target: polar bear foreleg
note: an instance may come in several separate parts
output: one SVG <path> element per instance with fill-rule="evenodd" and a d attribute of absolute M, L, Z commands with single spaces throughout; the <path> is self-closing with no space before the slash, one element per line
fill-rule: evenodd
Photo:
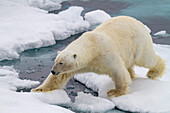
<path fill-rule="evenodd" d="M 44 92 L 51 91 L 57 89 L 62 89 L 70 78 L 71 77 L 73 76 L 70 74 L 63 74 L 57 75 L 57 76 L 50 73 L 49 75 L 43 83 L 43 84 L 36 88 L 31 90 L 31 92 Z"/>
<path fill-rule="evenodd" d="M 134 67 L 130 67 L 129 69 L 128 67 L 128 71 L 131 77 L 131 78 L 135 78 L 136 77 L 135 72 L 133 68 Z"/>

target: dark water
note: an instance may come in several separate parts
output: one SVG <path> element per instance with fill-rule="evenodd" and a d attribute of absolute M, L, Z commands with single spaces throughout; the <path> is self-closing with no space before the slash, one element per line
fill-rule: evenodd
<path fill-rule="evenodd" d="M 85 1 L 76 0 L 72 0 L 68 2 L 64 2 L 61 10 L 56 10 L 49 13 L 54 13 L 56 14 L 61 11 L 66 9 L 71 6 L 81 6 L 85 9 L 82 14 L 83 16 L 86 12 L 98 9 L 101 9 L 113 16 L 124 15 L 132 16 L 138 19 L 148 26 L 152 31 L 152 35 L 158 31 L 162 30 L 166 30 L 169 34 L 170 32 L 170 1 L 168 0 L 90 0 L 85 2 Z M 62 50 L 70 43 L 74 40 L 78 38 L 82 33 L 72 36 L 65 40 L 61 41 L 56 41 L 56 44 L 52 46 L 40 48 L 38 49 L 33 49 L 22 52 L 19 59 L 12 60 L 10 61 L 6 60 L 0 62 L 0 66 L 7 65 L 11 66 L 12 65 L 17 69 L 20 71 L 19 76 L 22 79 L 27 79 L 40 81 L 42 83 L 48 75 L 49 74 L 51 69 L 54 64 L 54 60 L 57 54 L 57 51 Z M 77 92 L 81 91 L 86 93 L 90 93 L 96 96 L 98 95 L 98 94 L 72 78 L 67 84 L 65 90 L 73 102 L 75 100 L 73 99 L 77 96 Z M 161 38 L 154 39 L 152 40 L 156 43 L 163 44 L 170 44 L 170 37 L 165 37 L 163 38 L 159 37 Z M 107 113 L 121 113 L 125 111 L 123 111 L 116 109 L 112 110 Z M 30 91 L 30 89 L 18 89 L 18 91 Z M 78 113 L 80 112 L 78 111 L 74 111 Z"/>

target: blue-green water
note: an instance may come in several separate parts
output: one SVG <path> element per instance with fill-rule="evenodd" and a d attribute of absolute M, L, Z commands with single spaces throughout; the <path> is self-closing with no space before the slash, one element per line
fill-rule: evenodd
<path fill-rule="evenodd" d="M 82 15 L 89 11 L 97 9 L 101 9 L 105 11 L 111 15 L 112 16 L 125 15 L 132 16 L 140 20 L 145 24 L 151 28 L 152 32 L 152 34 L 156 32 L 162 30 L 166 30 L 169 34 L 170 32 L 170 0 L 91 0 L 87 1 L 73 0 L 72 1 L 64 2 L 63 5 L 62 9 L 58 11 L 54 11 L 51 13 L 57 13 L 62 10 L 66 9 L 71 6 L 83 6 L 85 10 Z M 81 35 L 82 34 L 80 34 L 69 37 L 68 39 L 61 41 L 57 41 L 55 45 L 47 47 L 36 49 L 28 50 L 21 53 L 19 59 L 17 59 L 9 61 L 8 60 L 0 62 L 0 66 L 7 65 L 11 66 L 12 65 L 17 69 L 21 71 L 19 75 L 21 79 L 25 79 L 36 80 L 40 81 L 42 83 L 44 80 L 48 75 L 54 63 L 53 61 L 57 54 L 57 50 L 61 50 L 64 48 L 70 43 Z M 87 88 L 82 84 L 78 82 L 73 79 L 71 79 L 67 85 L 65 90 L 66 90 L 70 98 L 74 101 L 74 99 L 77 94 L 77 92 L 81 91 L 86 92 L 88 89 L 88 92 L 96 96 L 97 96 L 97 93 Z M 159 43 L 170 44 L 170 37 L 168 37 L 164 38 L 154 39 L 154 42 Z M 124 112 L 117 109 L 113 109 L 115 110 L 108 111 L 108 113 L 120 113 Z M 24 91 L 28 91 L 31 89 L 24 89 Z M 74 111 L 79 113 L 81 111 Z M 18 89 L 19 92 L 22 89 Z M 74 86 L 74 88 L 70 87 Z"/>
<path fill-rule="evenodd" d="M 135 17 L 139 18 L 143 18 L 143 17 L 147 18 L 160 17 L 168 19 L 170 19 L 170 0 L 110 0 L 114 2 L 115 1 L 123 2 L 124 3 L 129 4 L 129 6 L 127 8 L 120 10 L 119 14 L 122 15 L 126 15 Z"/>

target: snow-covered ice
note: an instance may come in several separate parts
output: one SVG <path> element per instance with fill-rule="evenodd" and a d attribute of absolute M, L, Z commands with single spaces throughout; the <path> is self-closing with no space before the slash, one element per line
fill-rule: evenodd
<path fill-rule="evenodd" d="M 84 17 L 86 21 L 87 20 L 90 24 L 91 25 L 97 25 L 111 18 L 111 16 L 104 11 L 102 10 L 96 10 L 94 11 L 93 11 L 86 13 Z"/>
<path fill-rule="evenodd" d="M 145 26 L 149 33 L 151 33 L 152 32 L 150 28 L 146 25 Z"/>
<path fill-rule="evenodd" d="M 0 112 L 3 113 L 57 113 L 73 113 L 73 112 L 67 109 L 60 107 L 56 105 L 51 105 L 46 101 L 48 103 L 45 103 L 43 99 L 49 98 L 53 99 L 51 100 L 48 100 L 51 102 L 52 100 L 55 101 L 52 103 L 54 104 L 58 104 L 58 103 L 59 102 L 57 101 L 61 102 L 61 100 L 65 101 L 67 99 L 65 99 L 66 97 L 61 95 L 63 95 L 63 92 L 60 92 L 61 94 L 58 99 L 56 96 L 58 93 L 59 92 L 55 92 L 51 95 L 46 95 L 42 93 L 25 93 L 19 92 L 21 93 L 11 91 L 3 88 L 0 88 L 1 91 L 0 96 Z M 37 97 L 41 97 L 42 98 L 37 98 Z M 53 98 L 51 97 L 52 95 L 53 97 Z M 67 98 L 69 99 L 68 96 Z M 55 102 L 57 102 L 57 103 L 55 103 L 54 103 Z"/>
<path fill-rule="evenodd" d="M 53 90 L 53 91 L 41 93 L 42 92 L 37 93 L 39 92 L 33 92 L 33 94 L 32 95 L 43 102 L 50 104 L 65 105 L 67 105 L 71 103 L 71 101 L 67 94 L 64 90 Z"/>
<path fill-rule="evenodd" d="M 131 87 L 131 92 L 128 94 L 124 96 L 121 96 L 116 98 L 112 98 L 112 100 L 116 106 L 120 109 L 127 111 L 136 112 L 142 112 L 163 113 L 170 112 L 170 87 L 169 89 L 170 84 L 169 82 L 154 80 L 149 79 L 145 78 L 136 78 L 135 80 L 134 78 Z"/>
<path fill-rule="evenodd" d="M 4 67 L 0 67 L 0 84 L 1 88 L 5 88 L 7 89 L 14 90 L 14 91 L 18 89 L 16 88 L 22 88 L 20 89 L 25 88 L 30 88 L 34 86 L 39 84 L 39 81 L 33 81 L 24 79 L 26 80 L 23 80 L 19 79 L 18 73 L 13 67 L 7 66 L 2 66 Z"/>
<path fill-rule="evenodd" d="M 34 48 L 38 48 L 55 44 L 55 40 L 62 40 L 67 38 L 72 35 L 88 30 L 90 25 L 87 21 L 83 20 L 83 16 L 82 18 L 81 13 L 83 11 L 83 7 L 71 7 L 68 9 L 58 14 L 50 14 L 46 11 L 36 8 L 32 7 L 28 5 L 27 0 L 2 0 L 0 4 L 0 9 L 1 7 L 0 14 L 1 15 L 0 22 L 0 61 L 6 59 L 10 60 L 15 58 L 19 58 L 19 53 L 20 53 L 25 50 Z"/>
<path fill-rule="evenodd" d="M 119 108 L 126 111 L 137 112 L 170 112 L 170 82 L 169 84 L 170 78 L 170 56 L 169 52 L 170 50 L 170 46 L 166 45 L 158 45 L 154 44 L 154 48 L 157 54 L 161 56 L 166 62 L 166 72 L 160 80 L 153 80 L 146 78 L 146 74 L 148 70 L 148 69 L 143 68 L 135 67 L 135 71 L 137 76 L 137 78 L 133 79 L 133 80 L 130 93 L 126 95 L 114 98 L 112 98 L 113 103 Z M 87 73 L 83 74 L 79 74 L 74 77 L 77 80 L 84 84 L 88 87 L 99 93 L 99 97 L 106 98 L 107 98 L 107 96 L 106 92 L 110 89 L 114 89 L 114 84 L 113 82 L 108 76 L 104 75 L 100 75 L 93 73 Z"/>
<path fill-rule="evenodd" d="M 168 37 L 170 36 L 170 34 L 168 33 L 164 30 L 160 31 L 158 31 L 158 32 L 154 34 L 153 38 L 157 38 Z"/>
<path fill-rule="evenodd" d="M 165 35 L 167 33 L 165 32 L 167 31 L 163 30 L 161 31 L 160 31 L 154 34 L 155 36 L 158 35 Z"/>
<path fill-rule="evenodd" d="M 79 92 L 77 98 L 76 96 L 75 101 L 72 106 L 72 107 L 78 111 L 89 112 L 105 112 L 110 110 L 114 108 L 115 106 L 111 101 L 103 98 L 93 96 L 90 94 L 84 94 L 83 92 Z"/>
<path fill-rule="evenodd" d="M 49 92 L 44 93 L 40 93 L 20 92 L 13 92 L 19 88 L 30 88 L 35 85 L 39 84 L 39 82 L 38 81 L 22 80 L 18 78 L 18 73 L 13 67 L 5 66 L 0 68 L 0 111 L 2 113 L 46 113 L 48 112 L 53 113 L 72 113 L 71 111 L 64 108 L 62 108 L 56 105 L 65 105 L 70 104 L 71 101 L 64 90 L 56 90 Z M 52 104 L 54 105 L 49 105 Z"/>
<path fill-rule="evenodd" d="M 89 88 L 90 88 L 95 91 L 98 92 L 99 97 L 107 98 L 107 94 L 106 94 L 108 90 L 112 89 L 114 88 L 114 84 L 110 78 L 109 76 L 105 75 L 100 75 L 93 73 L 86 73 L 82 74 L 79 74 L 74 76 L 74 78 L 84 84 Z M 100 82 L 103 81 L 105 82 Z"/>
<path fill-rule="evenodd" d="M 167 67 L 165 75 L 160 79 L 162 81 L 147 79 L 145 76 L 148 70 L 149 69 L 135 67 L 136 75 L 141 78 L 134 78 L 131 87 L 131 92 L 126 95 L 108 100 L 106 92 L 110 89 L 114 88 L 114 84 L 112 80 L 106 75 L 98 75 L 94 73 L 88 73 L 76 75 L 74 78 L 83 83 L 88 87 L 99 93 L 99 97 L 95 97 L 89 94 L 79 93 L 75 100 L 75 103 L 71 104 L 70 99 L 64 90 L 55 90 L 50 92 L 42 93 L 18 92 L 14 92 L 19 88 L 29 88 L 40 83 L 38 81 L 24 80 L 19 79 L 18 73 L 13 67 L 7 66 L 0 67 L 0 112 L 7 113 L 28 113 L 32 112 L 41 113 L 64 113 L 71 113 L 71 111 L 60 107 L 56 105 L 67 105 L 72 107 L 77 110 L 87 112 L 104 112 L 109 110 L 115 107 L 115 104 L 119 108 L 123 110 L 137 112 L 170 112 L 170 82 L 170 54 L 168 54 L 170 50 L 170 46 L 162 45 L 158 45 L 154 44 L 154 48 L 157 54 L 161 56 L 166 62 L 166 67 Z M 0 5 L 0 16 L 1 14 L 0 23 L 0 61 L 6 59 L 10 60 L 15 58 L 19 58 L 19 53 L 25 50 L 34 48 L 38 48 L 55 44 L 55 40 L 62 40 L 67 38 L 75 34 L 88 30 L 90 26 L 97 25 L 112 17 L 105 12 L 101 10 L 97 10 L 86 13 L 84 18 L 80 15 L 84 8 L 75 6 L 68 9 L 57 14 L 49 14 L 48 11 L 62 8 L 61 7 L 61 3 L 67 0 L 1 0 Z M 166 31 L 161 31 L 154 34 L 155 36 L 160 35 L 166 35 Z M 151 34 L 151 30 L 146 26 L 146 27 Z"/>
<path fill-rule="evenodd" d="M 68 0 L 28 0 L 29 5 L 35 7 L 49 11 L 51 11 L 61 9 L 62 6 L 61 3 Z"/>

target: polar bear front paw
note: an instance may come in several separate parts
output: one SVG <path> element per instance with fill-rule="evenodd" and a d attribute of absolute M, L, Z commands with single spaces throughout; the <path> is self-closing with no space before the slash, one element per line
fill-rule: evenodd
<path fill-rule="evenodd" d="M 31 89 L 31 92 L 46 92 L 51 91 L 50 88 L 34 88 L 36 89 Z"/>
<path fill-rule="evenodd" d="M 107 94 L 107 95 L 109 98 L 121 96 L 127 94 L 124 92 L 118 91 L 114 89 L 112 89 L 108 91 Z"/>

